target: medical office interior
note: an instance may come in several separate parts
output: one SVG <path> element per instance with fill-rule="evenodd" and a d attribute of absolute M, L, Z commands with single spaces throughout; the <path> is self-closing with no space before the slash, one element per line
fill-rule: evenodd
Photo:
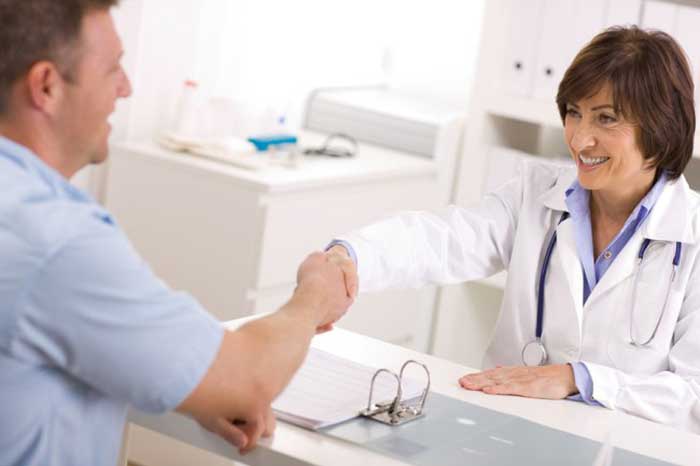
<path fill-rule="evenodd" d="M 700 75 L 700 2 L 663 0 L 434 0 L 429 2 L 312 0 L 285 2 L 274 0 L 124 0 L 113 14 L 126 51 L 122 62 L 134 86 L 131 98 L 120 101 L 113 116 L 109 163 L 84 169 L 72 180 L 104 204 L 154 271 L 172 287 L 188 291 L 222 322 L 275 310 L 287 300 L 295 286 L 296 268 L 309 252 L 323 249 L 334 236 L 405 210 L 433 210 L 451 203 L 470 205 L 514 175 L 521 160 L 534 158 L 552 164 L 570 164 L 554 99 L 560 79 L 575 53 L 596 33 L 609 26 L 631 24 L 668 31 L 684 46 L 696 80 Z M 473 283 L 361 294 L 338 327 L 478 369 L 498 314 L 506 276 L 502 273 Z M 229 461 L 144 430 L 131 427 L 128 462 L 135 465 L 233 464 Z M 692 188 L 700 190 L 700 162 L 694 158 L 685 173 Z"/>

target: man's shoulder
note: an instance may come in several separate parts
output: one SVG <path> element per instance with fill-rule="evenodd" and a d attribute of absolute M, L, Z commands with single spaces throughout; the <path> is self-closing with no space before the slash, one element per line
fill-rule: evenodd
<path fill-rule="evenodd" d="M 99 228 L 103 222 L 100 216 L 101 208 L 94 203 L 78 202 L 62 196 L 50 185 L 21 171 L 14 171 L 14 173 L 0 175 L 0 240 L 0 256 L 5 259 L 16 254 L 30 254 L 36 256 L 47 256 L 78 235 L 88 232 L 92 229 Z"/>

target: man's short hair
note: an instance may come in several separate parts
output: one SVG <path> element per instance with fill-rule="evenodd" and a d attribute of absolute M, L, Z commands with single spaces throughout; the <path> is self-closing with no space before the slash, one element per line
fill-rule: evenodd
<path fill-rule="evenodd" d="M 118 4 L 119 0 L 0 0 L 0 115 L 7 112 L 9 93 L 13 84 L 26 73 L 37 62 L 47 60 L 55 63 L 59 71 L 69 81 L 80 56 L 79 41 L 83 16 L 94 10 L 108 9 Z"/>
<path fill-rule="evenodd" d="M 638 125 L 637 142 L 644 158 L 652 167 L 665 170 L 670 179 L 677 179 L 683 172 L 692 155 L 695 129 L 694 87 L 689 65 L 682 49 L 671 36 L 661 31 L 640 29 L 634 26 L 626 27 L 613 27 L 597 35 L 576 56 L 561 81 L 556 99 L 561 118 L 565 120 L 567 105 L 596 94 L 606 83 L 611 86 L 615 111 Z"/>

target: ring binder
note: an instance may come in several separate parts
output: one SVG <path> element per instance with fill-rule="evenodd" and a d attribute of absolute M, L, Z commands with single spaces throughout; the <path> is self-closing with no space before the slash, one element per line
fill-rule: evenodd
<path fill-rule="evenodd" d="M 376 371 L 371 381 L 367 408 L 361 411 L 360 415 L 388 425 L 395 426 L 401 425 L 424 416 L 424 409 L 430 386 L 430 373 L 426 365 L 414 360 L 408 360 L 402 365 L 399 375 L 385 368 Z M 411 364 L 415 364 L 420 366 L 425 370 L 427 377 L 427 382 L 420 398 L 419 404 L 415 405 L 410 405 L 407 403 L 402 403 L 402 381 L 405 368 Z M 393 400 L 376 403 L 373 408 L 372 400 L 374 388 L 375 380 L 383 371 L 393 376 L 397 382 L 397 393 Z"/>

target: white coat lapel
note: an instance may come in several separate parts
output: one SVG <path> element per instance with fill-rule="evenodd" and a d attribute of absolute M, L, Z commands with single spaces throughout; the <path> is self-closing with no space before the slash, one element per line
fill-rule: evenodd
<path fill-rule="evenodd" d="M 557 225 L 557 243 L 554 251 L 552 260 L 557 260 L 564 273 L 570 294 L 572 306 L 575 311 L 579 328 L 581 329 L 583 301 L 583 274 L 577 251 L 574 233 L 573 222 L 569 219 Z M 540 200 L 546 207 L 555 211 L 553 217 L 558 223 L 562 212 L 569 211 L 565 201 L 566 191 L 571 185 L 576 176 L 576 172 L 570 168 L 562 169 L 556 184 L 541 196 Z"/>
<path fill-rule="evenodd" d="M 698 206 L 691 202 L 690 190 L 684 177 L 681 177 L 678 181 L 667 183 L 652 210 L 642 226 L 636 231 L 616 258 L 600 281 L 593 290 L 587 302 L 586 307 L 592 306 L 596 300 L 636 271 L 638 254 L 645 237 L 657 241 L 691 243 L 697 241 L 697 232 L 693 231 L 688 221 L 689 212 Z"/>
<path fill-rule="evenodd" d="M 581 328 L 583 308 L 583 274 L 581 264 L 578 256 L 573 226 L 573 222 L 569 219 L 561 223 L 557 228 L 557 240 L 556 249 L 560 264 L 564 272 L 575 310 L 579 328 Z"/>
<path fill-rule="evenodd" d="M 602 296 L 609 290 L 617 285 L 635 272 L 637 265 L 637 257 L 643 241 L 641 230 L 637 230 L 629 240 L 592 291 L 586 303 L 586 308 L 591 307 L 598 298 Z"/>

